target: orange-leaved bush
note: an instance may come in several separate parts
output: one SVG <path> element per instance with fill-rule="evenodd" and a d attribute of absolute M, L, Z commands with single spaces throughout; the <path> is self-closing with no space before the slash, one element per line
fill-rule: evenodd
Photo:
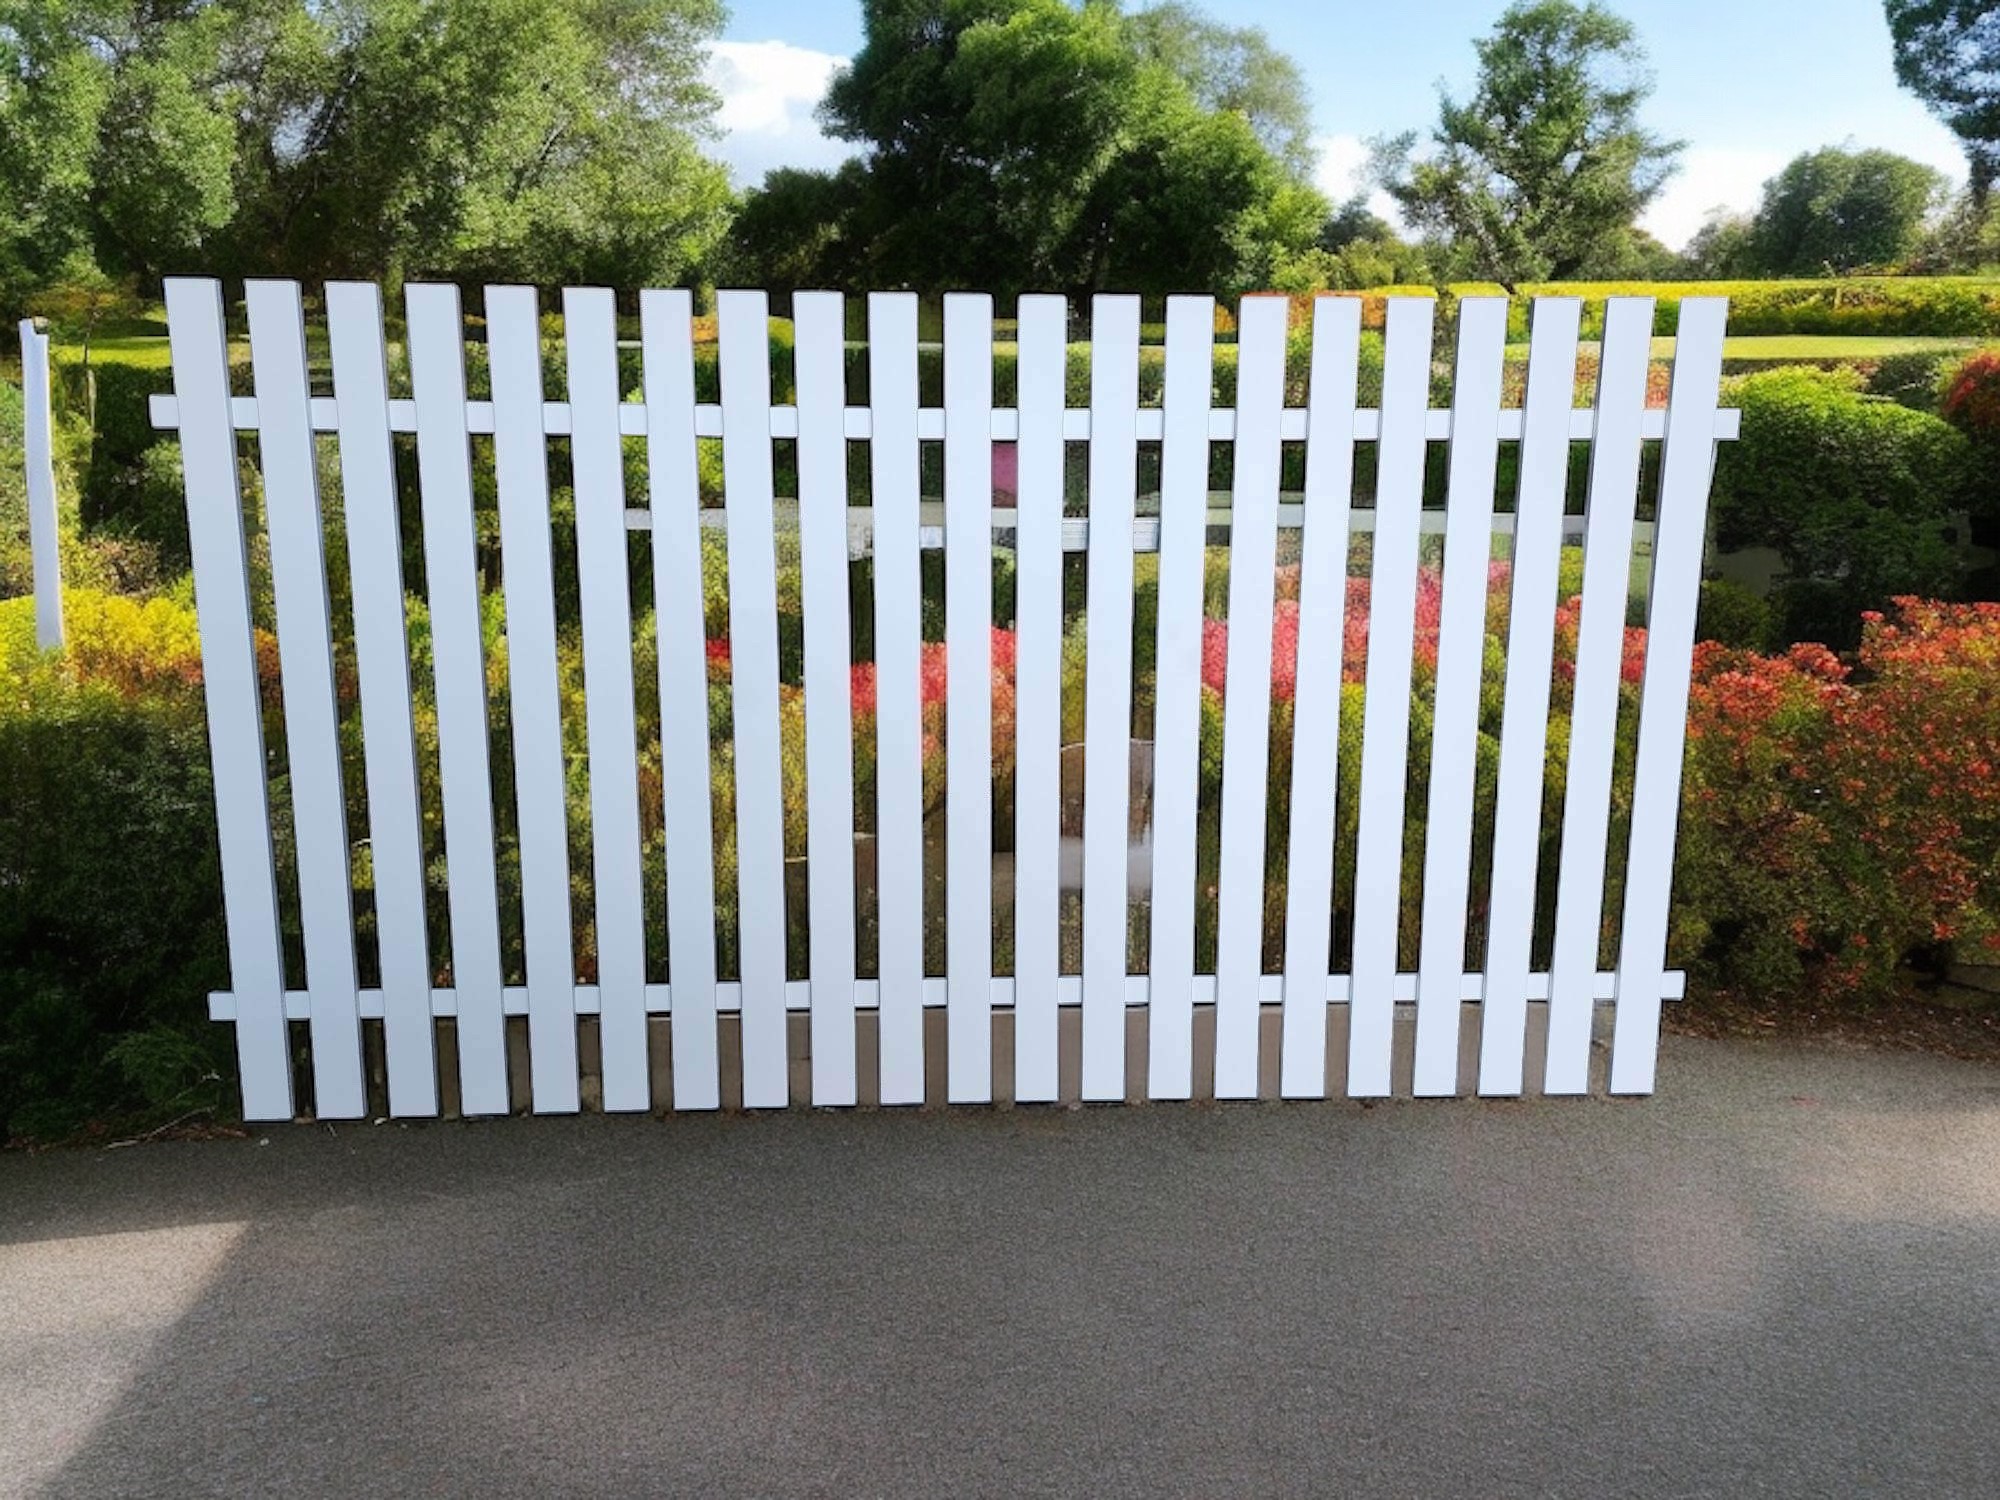
<path fill-rule="evenodd" d="M 1942 604 L 1905 597 L 1865 620 L 1861 644 L 1851 663 L 1811 644 L 1772 657 L 1705 644 L 1697 648 L 1690 705 L 1688 767 L 1676 901 L 1677 935 L 1720 981 L 1752 997 L 1872 998 L 1889 993 L 1905 966 L 2000 943 L 2000 604 Z"/>

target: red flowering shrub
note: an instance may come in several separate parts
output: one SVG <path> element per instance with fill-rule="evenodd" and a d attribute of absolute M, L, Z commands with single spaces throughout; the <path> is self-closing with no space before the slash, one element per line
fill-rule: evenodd
<path fill-rule="evenodd" d="M 1945 419 L 1974 440 L 1986 443 L 2000 443 L 2000 350 L 1973 353 L 1961 363 L 1948 382 L 1940 410 Z"/>
<path fill-rule="evenodd" d="M 1947 605 L 1902 598 L 1889 616 L 1869 615 L 1853 666 L 1811 644 L 1771 657 L 1703 644 L 1694 659 L 1676 933 L 1723 982 L 1763 996 L 1870 997 L 1889 992 L 1902 965 L 1952 944 L 1993 945 L 2000 928 L 2000 628 L 2000 605 Z"/>

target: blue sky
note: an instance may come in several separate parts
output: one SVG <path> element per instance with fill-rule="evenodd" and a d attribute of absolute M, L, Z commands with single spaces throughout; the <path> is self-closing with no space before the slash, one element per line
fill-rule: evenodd
<path fill-rule="evenodd" d="M 1682 171 L 1645 223 L 1670 244 L 1681 244 L 1715 206 L 1753 207 L 1762 182 L 1799 151 L 1845 143 L 1894 149 L 1962 177 L 1962 161 L 1952 137 L 1895 84 L 1881 0 L 1610 0 L 1640 30 L 1658 86 L 1644 116 L 1652 129 L 1687 142 Z M 1323 185 L 1337 196 L 1350 186 L 1367 137 L 1431 124 L 1438 80 L 1463 93 L 1474 69 L 1471 39 L 1489 29 L 1505 0 L 1421 0 L 1398 8 L 1347 0 L 1209 0 L 1201 7 L 1220 20 L 1258 26 L 1303 66 L 1313 91 Z M 845 148 L 820 136 L 811 113 L 829 75 L 861 42 L 859 0 L 733 0 L 731 18 L 710 68 L 724 95 L 722 154 L 741 183 L 754 183 L 773 165 L 824 166 L 838 160 Z"/>

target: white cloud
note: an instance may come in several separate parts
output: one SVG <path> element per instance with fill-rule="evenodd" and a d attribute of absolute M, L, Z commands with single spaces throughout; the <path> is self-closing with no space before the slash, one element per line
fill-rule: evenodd
<path fill-rule="evenodd" d="M 1370 157 L 1370 148 L 1363 138 L 1350 133 L 1315 137 L 1313 144 L 1319 155 L 1315 176 L 1316 184 L 1332 203 L 1338 206 L 1367 186 L 1366 171 Z M 1401 226 L 1394 201 L 1378 187 L 1368 189 L 1368 205 L 1373 212 L 1393 225 Z"/>
<path fill-rule="evenodd" d="M 775 167 L 825 168 L 836 165 L 853 151 L 851 146 L 823 135 L 813 115 L 834 72 L 846 63 L 847 58 L 775 41 L 721 41 L 711 47 L 707 79 L 723 98 L 717 121 L 726 133 L 718 152 L 740 186 L 753 186 Z"/>
<path fill-rule="evenodd" d="M 1641 226 L 1671 248 L 1681 249 L 1715 209 L 1744 214 L 1754 210 L 1760 201 L 1762 185 L 1784 167 L 1794 153 L 1770 149 L 1720 148 L 1692 148 L 1682 157 L 1681 168 L 1640 220 Z"/>

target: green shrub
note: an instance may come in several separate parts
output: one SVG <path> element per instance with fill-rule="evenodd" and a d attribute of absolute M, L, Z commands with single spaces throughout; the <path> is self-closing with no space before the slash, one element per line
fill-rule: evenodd
<path fill-rule="evenodd" d="M 188 555 L 186 520 L 181 495 L 177 443 L 163 440 L 151 423 L 150 396 L 172 391 L 170 371 L 117 364 L 93 366 L 94 401 L 93 436 L 82 490 L 81 517 L 84 526 L 146 541 L 157 546 L 165 563 L 174 568 L 186 567 Z"/>
<path fill-rule="evenodd" d="M 1775 634 L 1771 606 L 1758 594 L 1740 584 L 1724 579 L 1711 579 L 1701 582 L 1696 627 L 1698 640 L 1716 642 L 1728 647 L 1756 651 L 1768 650 Z"/>
<path fill-rule="evenodd" d="M 164 565 L 177 570 L 188 568 L 190 559 L 185 493 L 178 440 L 157 441 L 134 456 L 114 465 L 107 456 L 93 457 L 82 513 L 83 524 L 95 531 L 146 543 L 156 549 Z"/>
<path fill-rule="evenodd" d="M 229 1034 L 206 1019 L 205 996 L 227 982 L 211 780 L 197 685 L 186 672 L 192 621 L 172 619 L 176 608 L 120 600 L 113 618 L 102 615 L 83 593 L 70 598 L 72 621 L 90 649 L 83 662 L 40 658 L 20 643 L 32 634 L 31 600 L 0 602 L 0 900 L 0 1136 L 55 1137 L 90 1125 L 228 1104 Z"/>
<path fill-rule="evenodd" d="M 1676 331 L 1680 302 L 1688 296 L 1728 296 L 1730 333 L 1734 335 L 1810 335 L 1984 337 L 2000 333 L 2000 280 L 1879 277 L 1777 281 L 1552 283 L 1523 285 L 1510 315 L 1510 338 L 1526 339 L 1529 299 L 1542 294 L 1584 297 L 1584 338 L 1601 337 L 1605 298 L 1616 294 L 1657 297 L 1656 334 L 1670 335 Z"/>
<path fill-rule="evenodd" d="M 1944 352 L 1919 350 L 1889 355 L 1879 360 L 1868 377 L 1866 389 L 1869 394 L 1884 397 L 1911 409 L 1936 415 L 1939 411 L 1942 384 L 1952 357 Z"/>
<path fill-rule="evenodd" d="M 1860 392 L 1855 375 L 1790 368 L 1737 379 L 1725 399 L 1742 410 L 1741 438 L 1720 448 L 1714 488 L 1717 540 L 1725 548 L 1768 546 L 1780 553 L 1788 573 L 1771 598 L 1785 640 L 1815 639 L 1843 647 L 1858 639 L 1860 614 L 1902 594 L 1945 594 L 1955 585 L 1958 563 L 1946 534 L 1947 516 L 1968 502 L 1975 472 L 1968 440 L 1941 419 Z"/>

